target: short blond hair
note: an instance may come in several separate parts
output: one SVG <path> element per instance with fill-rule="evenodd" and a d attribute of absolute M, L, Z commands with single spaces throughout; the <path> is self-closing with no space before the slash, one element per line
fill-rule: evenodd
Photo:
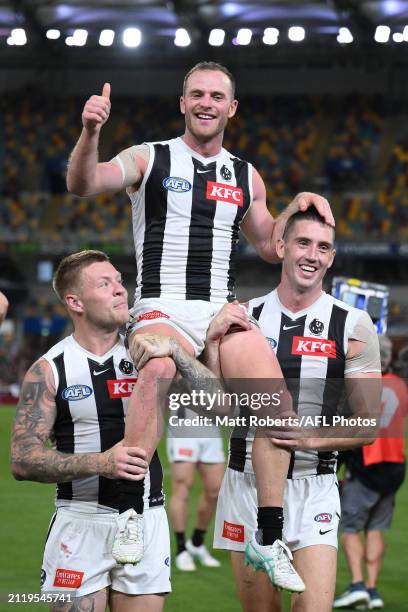
<path fill-rule="evenodd" d="M 194 72 L 202 70 L 213 71 L 218 71 L 224 73 L 228 77 L 231 87 L 232 99 L 235 95 L 236 82 L 234 77 L 230 71 L 224 66 L 216 62 L 210 61 L 203 61 L 198 63 L 190 69 L 187 73 L 184 78 L 183 85 L 183 95 L 185 95 L 187 83 L 188 79 Z"/>
<path fill-rule="evenodd" d="M 61 260 L 53 277 L 53 289 L 62 303 L 64 303 L 65 296 L 70 292 L 75 291 L 79 288 L 81 272 L 85 268 L 94 263 L 101 262 L 110 262 L 109 258 L 104 252 L 95 250 L 83 250 L 83 251 L 72 254 Z"/>

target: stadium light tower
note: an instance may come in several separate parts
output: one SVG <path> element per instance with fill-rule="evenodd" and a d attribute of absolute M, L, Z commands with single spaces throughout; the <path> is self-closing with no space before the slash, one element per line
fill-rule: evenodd
<path fill-rule="evenodd" d="M 25 30 L 22 28 L 13 28 L 15 29 L 11 30 L 11 34 L 7 39 L 7 44 L 9 45 L 24 46 L 27 42 L 27 38 Z"/>
<path fill-rule="evenodd" d="M 212 29 L 209 36 L 209 40 L 208 41 L 211 46 L 222 46 L 224 42 L 225 38 L 225 31 L 221 29 Z"/>
<path fill-rule="evenodd" d="M 189 34 L 187 30 L 183 28 L 178 28 L 176 31 L 175 35 L 174 44 L 177 46 L 182 47 L 186 47 L 190 45 L 191 43 L 191 39 Z"/>
<path fill-rule="evenodd" d="M 339 32 L 337 37 L 337 41 L 341 44 L 348 44 L 352 43 L 354 39 L 352 34 L 348 28 L 346 27 L 339 27 Z"/>
<path fill-rule="evenodd" d="M 279 31 L 277 28 L 271 27 L 269 27 L 264 30 L 264 34 L 262 40 L 265 45 L 274 45 L 278 43 Z"/>
<path fill-rule="evenodd" d="M 141 31 L 137 28 L 130 27 L 124 30 L 122 40 L 125 47 L 132 48 L 138 47 L 141 43 L 142 37 Z"/>
<path fill-rule="evenodd" d="M 60 30 L 56 29 L 48 29 L 46 33 L 46 38 L 50 40 L 56 40 L 60 38 L 61 34 Z"/>
<path fill-rule="evenodd" d="M 113 43 L 115 37 L 115 33 L 113 30 L 107 29 L 103 29 L 105 30 L 102 30 L 99 37 L 99 41 L 98 41 L 100 46 L 111 46 Z"/>
<path fill-rule="evenodd" d="M 303 27 L 299 26 L 293 26 L 289 28 L 288 33 L 289 40 L 293 42 L 300 42 L 304 40 L 305 38 L 305 30 Z"/>
<path fill-rule="evenodd" d="M 374 37 L 375 41 L 379 43 L 387 43 L 389 40 L 391 31 L 389 26 L 382 25 L 378 25 L 376 29 Z"/>
<path fill-rule="evenodd" d="M 250 44 L 252 36 L 252 30 L 251 30 L 247 28 L 242 28 L 238 30 L 236 38 L 236 43 L 239 45 L 245 46 Z"/>

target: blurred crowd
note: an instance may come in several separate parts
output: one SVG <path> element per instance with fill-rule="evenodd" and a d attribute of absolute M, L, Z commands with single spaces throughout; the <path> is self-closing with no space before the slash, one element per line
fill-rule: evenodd
<path fill-rule="evenodd" d="M 407 187 L 408 139 L 406 112 L 393 108 L 381 98 L 353 96 L 342 99 L 323 97 L 277 97 L 254 97 L 240 99 L 239 111 L 227 130 L 225 145 L 229 150 L 253 162 L 264 178 L 271 212 L 276 215 L 299 190 L 312 190 L 327 194 L 335 204 L 339 235 L 348 238 L 360 238 L 362 234 L 374 238 L 382 237 L 404 239 L 408 232 L 408 191 Z M 38 91 L 29 90 L 4 95 L 0 102 L 0 238 L 23 240 L 47 236 L 51 239 L 69 238 L 70 234 L 90 239 L 101 237 L 117 240 L 130 236 L 130 208 L 124 193 L 83 200 L 66 193 L 65 174 L 68 158 L 80 131 L 83 99 L 44 96 Z M 110 159 L 123 148 L 147 140 L 161 140 L 166 125 L 166 137 L 182 134 L 183 120 L 178 114 L 178 97 L 134 98 L 117 97 L 112 100 L 112 115 L 104 130 L 101 147 L 101 158 Z"/>

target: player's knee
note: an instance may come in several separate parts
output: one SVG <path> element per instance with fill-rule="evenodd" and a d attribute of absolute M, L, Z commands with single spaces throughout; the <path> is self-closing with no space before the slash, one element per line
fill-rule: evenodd
<path fill-rule="evenodd" d="M 184 502 L 188 501 L 188 500 L 192 486 L 192 482 L 185 480 L 177 479 L 174 484 L 174 494 L 179 500 Z"/>
<path fill-rule="evenodd" d="M 143 372 L 144 376 L 148 376 L 149 380 L 168 379 L 173 379 L 176 373 L 176 367 L 174 362 L 171 358 L 167 357 L 161 357 L 159 358 L 154 358 L 149 360 L 143 368 Z"/>
<path fill-rule="evenodd" d="M 205 489 L 205 494 L 209 501 L 215 502 L 217 500 L 219 493 L 219 487 L 217 486 L 210 486 Z"/>

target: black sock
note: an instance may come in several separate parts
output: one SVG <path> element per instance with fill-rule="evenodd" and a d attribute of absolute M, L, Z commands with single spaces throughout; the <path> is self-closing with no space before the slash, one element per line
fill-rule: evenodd
<path fill-rule="evenodd" d="M 195 547 L 199 547 L 203 544 L 206 532 L 206 530 L 203 530 L 196 528 L 195 529 L 192 536 L 192 543 Z"/>
<path fill-rule="evenodd" d="M 262 531 L 262 545 L 271 545 L 278 539 L 282 539 L 283 521 L 283 507 L 258 507 L 258 529 Z"/>
<path fill-rule="evenodd" d="M 143 514 L 143 508 L 144 480 L 138 481 L 117 480 L 119 507 L 119 512 L 122 513 L 132 508 L 139 514 Z"/>
<path fill-rule="evenodd" d="M 185 543 L 185 533 L 183 532 L 175 532 L 176 543 L 177 547 L 177 555 L 186 550 Z"/>

